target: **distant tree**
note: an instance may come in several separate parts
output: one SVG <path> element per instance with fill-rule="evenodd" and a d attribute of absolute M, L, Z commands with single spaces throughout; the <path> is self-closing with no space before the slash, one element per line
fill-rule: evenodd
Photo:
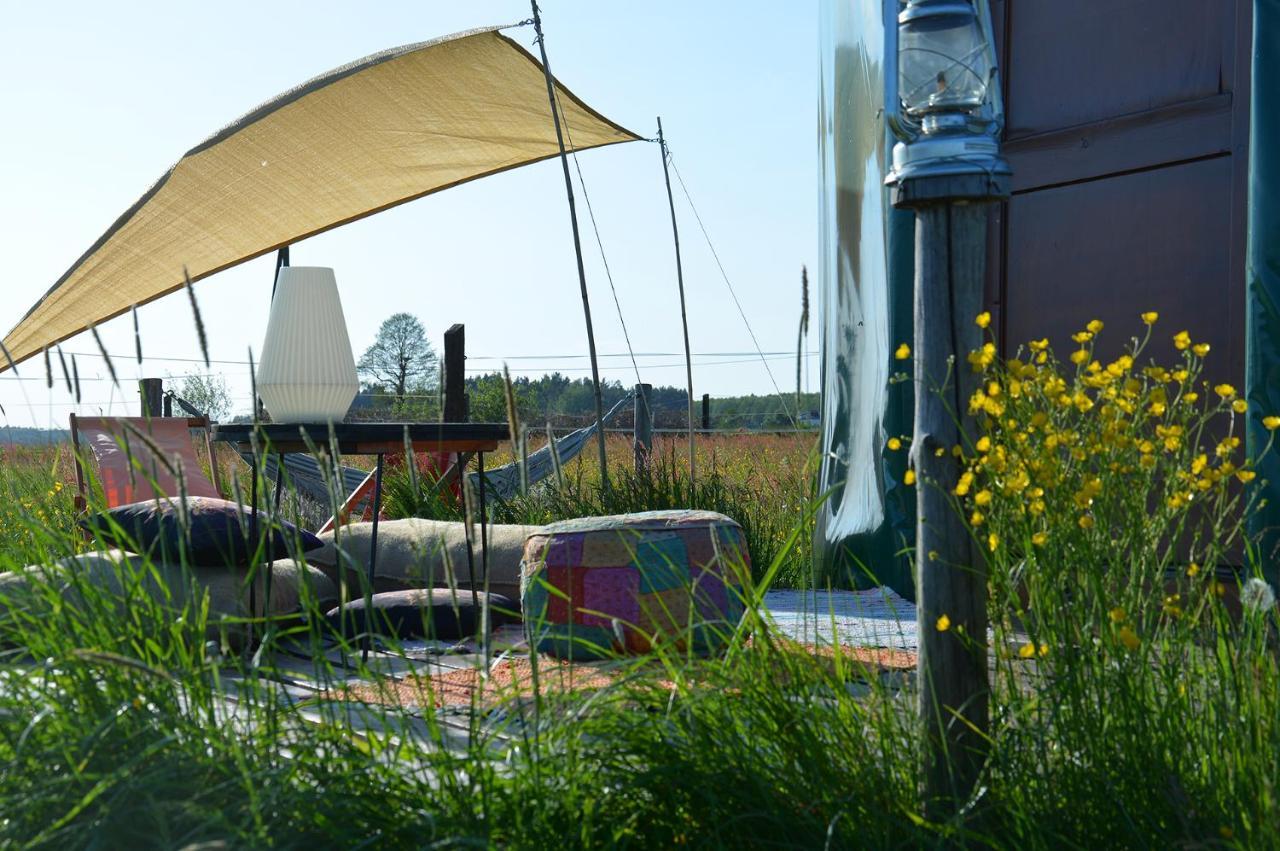
<path fill-rule="evenodd" d="M 437 381 L 437 356 L 420 321 L 412 314 L 401 312 L 392 315 L 382 323 L 374 343 L 362 354 L 357 369 L 368 385 L 378 385 L 395 397 L 396 405 L 402 405 L 409 390 L 432 389 Z"/>
<path fill-rule="evenodd" d="M 177 385 L 176 395 L 187 402 L 214 421 L 225 421 L 232 409 L 232 398 L 225 379 L 222 375 L 210 373 L 185 375 Z"/>

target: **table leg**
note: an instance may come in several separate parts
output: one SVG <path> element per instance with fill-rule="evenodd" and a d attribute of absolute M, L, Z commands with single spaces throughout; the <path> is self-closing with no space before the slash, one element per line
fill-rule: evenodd
<path fill-rule="evenodd" d="M 250 507 L 251 511 L 250 520 L 250 535 L 247 546 L 256 550 L 258 539 L 257 497 L 259 470 L 259 455 L 255 445 L 252 452 Z M 251 577 L 249 588 L 249 617 L 246 623 L 247 640 L 245 647 L 247 652 L 252 649 L 254 640 L 253 620 L 256 610 L 256 579 Z"/>
<path fill-rule="evenodd" d="M 374 583 L 376 574 L 377 538 L 380 510 L 384 457 L 384 453 L 377 453 L 376 460 L 371 532 L 370 533 L 370 551 L 368 577 L 365 592 L 365 627 L 362 645 L 362 662 L 366 662 L 371 645 L 371 627 L 374 621 L 372 600 Z"/>
<path fill-rule="evenodd" d="M 477 466 L 480 484 L 479 503 L 481 543 L 481 569 L 484 597 L 481 609 L 481 630 L 482 654 L 487 672 L 489 661 L 490 635 L 490 608 L 489 593 L 490 587 L 488 569 L 487 536 L 486 486 L 484 462 L 484 452 L 480 450 L 477 454 Z"/>
<path fill-rule="evenodd" d="M 273 566 L 275 559 L 274 543 L 275 539 L 274 526 L 269 523 L 268 530 L 267 559 L 268 563 L 264 583 L 265 587 L 264 600 L 264 617 L 270 618 L 273 584 Z M 279 515 L 283 483 L 283 453 L 276 453 L 277 468 L 275 473 L 273 507 L 272 514 L 268 516 L 269 521 L 274 521 Z M 266 635 L 270 632 L 268 628 Z"/>

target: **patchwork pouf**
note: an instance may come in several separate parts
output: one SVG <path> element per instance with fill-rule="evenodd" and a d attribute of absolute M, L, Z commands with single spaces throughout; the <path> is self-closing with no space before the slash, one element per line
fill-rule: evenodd
<path fill-rule="evenodd" d="M 744 531 L 735 521 L 721 514 L 704 511 L 657 511 L 615 516 L 582 518 L 550 524 L 527 538 L 521 569 L 522 605 L 528 636 L 538 651 L 569 659 L 593 659 L 621 653 L 647 653 L 656 642 L 704 655 L 721 650 L 744 612 L 744 588 L 751 571 Z"/>

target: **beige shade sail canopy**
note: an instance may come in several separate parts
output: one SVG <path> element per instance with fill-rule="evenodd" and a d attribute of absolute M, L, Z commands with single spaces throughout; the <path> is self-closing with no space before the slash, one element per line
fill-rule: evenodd
<path fill-rule="evenodd" d="M 264 104 L 189 151 L 80 258 L 6 336 L 5 347 L 17 362 L 94 325 L 183 287 L 185 266 L 193 281 L 326 230 L 452 186 L 559 154 L 542 64 L 515 42 L 491 27 L 388 50 L 328 72 Z M 568 150 L 581 150 L 641 138 L 604 117 L 556 83 Z"/>

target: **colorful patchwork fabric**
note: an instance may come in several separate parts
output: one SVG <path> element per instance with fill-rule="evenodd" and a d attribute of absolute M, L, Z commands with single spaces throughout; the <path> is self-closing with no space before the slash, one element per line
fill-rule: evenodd
<path fill-rule="evenodd" d="M 646 653 L 657 643 L 669 641 L 674 648 L 708 654 L 721 650 L 743 615 L 746 585 L 750 576 L 750 562 L 743 530 L 735 521 L 718 513 L 702 511 L 657 511 L 615 516 L 582 518 L 547 525 L 526 540 L 521 570 L 522 604 L 526 626 L 538 650 L 561 658 L 592 659 L 619 653 Z"/>

